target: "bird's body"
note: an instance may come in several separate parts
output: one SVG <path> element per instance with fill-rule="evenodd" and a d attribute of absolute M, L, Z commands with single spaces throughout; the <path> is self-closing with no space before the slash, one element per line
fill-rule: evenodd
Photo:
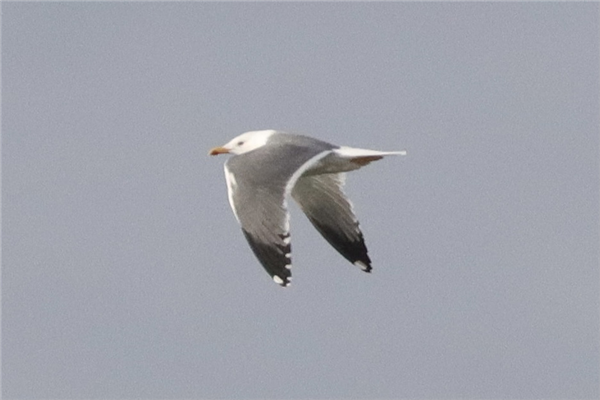
<path fill-rule="evenodd" d="M 255 255 L 276 283 L 287 287 L 291 278 L 291 252 L 289 228 L 289 217 L 286 198 L 291 195 L 321 235 L 344 257 L 368 273 L 371 269 L 371 261 L 350 202 L 342 191 L 346 172 L 354 170 L 388 155 L 402 154 L 406 152 L 386 152 L 337 146 L 313 138 L 270 130 L 247 132 L 233 139 L 225 145 L 211 150 L 210 155 L 226 153 L 235 154 L 224 164 L 230 205 Z"/>

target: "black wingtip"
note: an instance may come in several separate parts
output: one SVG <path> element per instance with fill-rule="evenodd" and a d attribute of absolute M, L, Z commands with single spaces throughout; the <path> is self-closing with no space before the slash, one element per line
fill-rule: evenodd
<path fill-rule="evenodd" d="M 274 282 L 278 284 L 282 287 L 288 287 L 291 283 L 291 277 L 286 277 L 282 279 L 282 278 L 277 275 L 272 275 L 272 278 Z"/>
<path fill-rule="evenodd" d="M 372 269 L 371 265 L 370 264 L 370 260 L 367 262 L 365 262 L 361 260 L 357 260 L 352 263 L 362 269 L 364 272 L 371 273 Z"/>
<path fill-rule="evenodd" d="M 291 260 L 290 256 L 291 248 L 289 241 L 289 234 L 281 235 L 283 244 L 275 243 L 264 243 L 256 239 L 250 234 L 246 230 L 242 230 L 253 252 L 274 282 L 283 287 L 289 286 L 291 278 Z"/>

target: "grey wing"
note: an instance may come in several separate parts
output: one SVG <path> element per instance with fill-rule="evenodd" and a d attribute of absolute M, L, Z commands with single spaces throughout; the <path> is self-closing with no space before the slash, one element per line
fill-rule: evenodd
<path fill-rule="evenodd" d="M 285 183 L 274 184 L 266 188 L 257 187 L 234 174 L 225 166 L 230 203 L 236 217 L 241 225 L 243 233 L 255 255 L 275 282 L 285 287 L 290 283 L 291 275 L 291 251 L 289 231 L 289 218 L 285 198 Z"/>
<path fill-rule="evenodd" d="M 343 256 L 352 263 L 358 266 L 366 272 L 371 272 L 371 263 L 362 233 L 359 228 L 359 224 L 353 212 L 352 205 L 343 192 L 343 186 L 345 178 L 345 173 L 333 174 L 312 175 L 300 177 L 292 190 L 292 196 L 315 227 L 328 242 Z"/>
<path fill-rule="evenodd" d="M 287 209 L 286 196 L 294 182 L 308 166 L 329 153 L 329 150 L 297 149 L 293 152 L 272 152 L 264 155 L 258 151 L 229 159 L 225 166 L 230 204 L 246 238 L 255 255 L 275 282 L 286 287 L 291 280 L 291 252 L 289 226 L 289 214 Z"/>

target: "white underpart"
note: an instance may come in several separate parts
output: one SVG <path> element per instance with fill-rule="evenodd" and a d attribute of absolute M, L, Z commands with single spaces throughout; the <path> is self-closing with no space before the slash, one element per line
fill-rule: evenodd
<path fill-rule="evenodd" d="M 224 168 L 226 180 L 228 193 L 228 199 L 236 220 L 240 223 L 240 220 L 237 213 L 233 199 L 233 193 L 237 186 L 237 183 L 234 174 L 230 172 L 226 164 Z"/>
<path fill-rule="evenodd" d="M 333 151 L 337 154 L 344 157 L 356 157 L 375 156 L 398 155 L 405 155 L 407 154 L 405 150 L 400 151 L 396 151 L 386 152 L 373 150 L 363 149 L 343 146 L 339 148 L 334 150 Z"/>

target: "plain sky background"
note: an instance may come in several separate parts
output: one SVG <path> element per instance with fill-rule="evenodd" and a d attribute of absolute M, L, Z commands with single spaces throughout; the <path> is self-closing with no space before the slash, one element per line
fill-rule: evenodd
<path fill-rule="evenodd" d="M 2 376 L 3 398 L 110 399 L 139 398 L 223 398 L 590 399 L 599 397 L 599 7 L 596 3 L 23 3 L 2 2 Z M 386 150 L 407 149 L 408 156 L 382 160 L 348 176 L 347 191 L 354 202 L 373 261 L 373 275 L 364 274 L 331 249 L 295 206 L 291 210 L 294 280 L 287 290 L 273 283 L 252 254 L 228 206 L 222 157 L 208 157 L 207 150 L 245 131 L 269 128 L 300 132 L 338 144 Z"/>

